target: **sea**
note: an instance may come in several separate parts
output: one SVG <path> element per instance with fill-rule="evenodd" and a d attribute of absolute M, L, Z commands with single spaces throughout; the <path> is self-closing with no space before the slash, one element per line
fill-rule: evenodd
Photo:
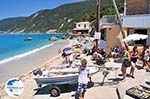
<path fill-rule="evenodd" d="M 34 53 L 45 48 L 53 45 L 54 43 L 54 41 L 51 41 L 48 39 L 54 36 L 57 37 L 57 41 L 62 41 L 61 37 L 63 36 L 62 32 L 61 34 L 56 33 L 58 34 L 0 34 L 0 64 L 10 61 L 14 59 L 23 57 L 28 55 L 32 53 Z M 32 41 L 25 41 L 23 40 L 27 38 L 32 38 Z"/>

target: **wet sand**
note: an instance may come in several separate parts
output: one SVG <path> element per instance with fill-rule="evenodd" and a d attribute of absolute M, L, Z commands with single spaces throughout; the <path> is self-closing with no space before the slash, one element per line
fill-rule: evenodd
<path fill-rule="evenodd" d="M 23 57 L 19 59 L 16 59 L 12 61 L 2 64 L 0 64 L 0 84 L 4 83 L 4 82 L 10 78 L 18 77 L 22 75 L 23 74 L 27 73 L 28 71 L 33 70 L 33 68 L 39 67 L 45 62 L 49 60 L 58 55 L 58 49 L 59 49 L 69 44 L 69 41 L 66 40 L 66 41 L 57 42 L 53 45 L 49 47 L 46 48 L 34 53 L 27 56 Z"/>

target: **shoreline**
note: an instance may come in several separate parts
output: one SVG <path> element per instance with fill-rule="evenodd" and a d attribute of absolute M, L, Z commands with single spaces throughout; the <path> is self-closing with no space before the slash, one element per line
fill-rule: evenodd
<path fill-rule="evenodd" d="M 29 55 L 25 56 L 21 58 L 16 59 L 12 61 L 6 63 L 0 64 L 0 79 L 1 77 L 0 81 L 0 85 L 1 84 L 10 78 L 18 77 L 22 75 L 22 74 L 26 74 L 27 72 L 39 67 L 51 60 L 55 57 L 58 56 L 58 49 L 59 49 L 68 45 L 69 45 L 69 41 L 65 40 L 64 41 L 60 41 L 56 42 L 52 45 L 36 52 Z"/>
<path fill-rule="evenodd" d="M 14 60 L 22 58 L 31 54 L 33 54 L 48 47 L 52 46 L 54 43 L 53 43 L 51 44 L 50 44 L 37 48 L 23 53 L 19 54 L 18 54 L 14 56 L 9 57 L 2 60 L 0 60 L 0 65 L 4 64 L 8 62 L 10 62 Z"/>
<path fill-rule="evenodd" d="M 29 97 L 26 99 L 32 99 L 34 94 L 35 94 L 35 91 L 33 89 L 37 88 L 35 81 L 34 81 L 32 76 L 33 70 L 38 69 L 36 68 L 40 68 L 43 69 L 48 63 L 48 65 L 53 64 L 53 66 L 56 62 L 58 64 L 60 60 L 61 56 L 60 58 L 60 53 L 57 53 L 54 57 L 50 58 L 46 61 L 42 62 L 42 64 L 37 67 L 35 67 L 27 71 L 21 75 L 17 77 L 23 81 L 25 87 L 24 92 L 21 96 L 17 97 L 15 97 L 14 99 L 18 98 L 16 99 L 24 99 L 24 97 Z M 9 99 L 13 99 L 14 98 L 13 97 L 8 96 L 4 89 L 5 87 L 5 83 L 0 83 L 0 98 Z M 63 41 L 59 41 L 55 43 L 59 44 L 58 43 L 62 46 L 60 47 L 59 45 L 59 48 L 64 48 L 64 47 L 72 45 L 73 41 L 72 43 L 72 40 L 65 40 Z M 53 47 L 55 45 L 54 43 Z M 66 44 L 63 44 L 64 43 Z"/>
<path fill-rule="evenodd" d="M 14 56 L 13 56 L 0 60 L 0 65 L 4 64 L 8 62 L 10 62 L 14 60 L 22 58 L 31 54 L 33 54 L 39 51 L 49 47 L 55 44 L 55 43 L 62 42 L 63 42 L 63 40 L 59 40 L 59 41 L 54 42 L 50 44 L 39 47 L 29 51 L 19 54 L 18 54 Z"/>

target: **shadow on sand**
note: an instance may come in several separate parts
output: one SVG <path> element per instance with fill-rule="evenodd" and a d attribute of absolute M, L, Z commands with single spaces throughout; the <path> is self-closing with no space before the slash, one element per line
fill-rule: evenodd
<path fill-rule="evenodd" d="M 77 90 L 78 84 L 76 83 L 77 84 L 73 84 L 59 85 L 54 85 L 57 86 L 61 91 L 61 93 L 68 93 L 74 91 L 76 92 Z M 45 95 L 49 94 L 50 96 L 51 85 L 47 85 L 39 89 L 35 89 L 36 93 L 33 95 Z M 94 86 L 94 83 L 93 82 L 89 82 L 88 84 L 88 88 L 90 88 Z"/>
<path fill-rule="evenodd" d="M 122 59 L 120 57 L 119 59 L 115 59 L 114 62 L 117 63 L 122 63 Z"/>

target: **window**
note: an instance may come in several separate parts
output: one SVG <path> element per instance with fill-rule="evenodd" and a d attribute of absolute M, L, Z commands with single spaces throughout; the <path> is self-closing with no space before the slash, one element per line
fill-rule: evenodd
<path fill-rule="evenodd" d="M 86 28 L 86 24 L 84 24 L 84 28 Z"/>
<path fill-rule="evenodd" d="M 80 27 L 80 24 L 78 24 L 78 27 Z"/>

